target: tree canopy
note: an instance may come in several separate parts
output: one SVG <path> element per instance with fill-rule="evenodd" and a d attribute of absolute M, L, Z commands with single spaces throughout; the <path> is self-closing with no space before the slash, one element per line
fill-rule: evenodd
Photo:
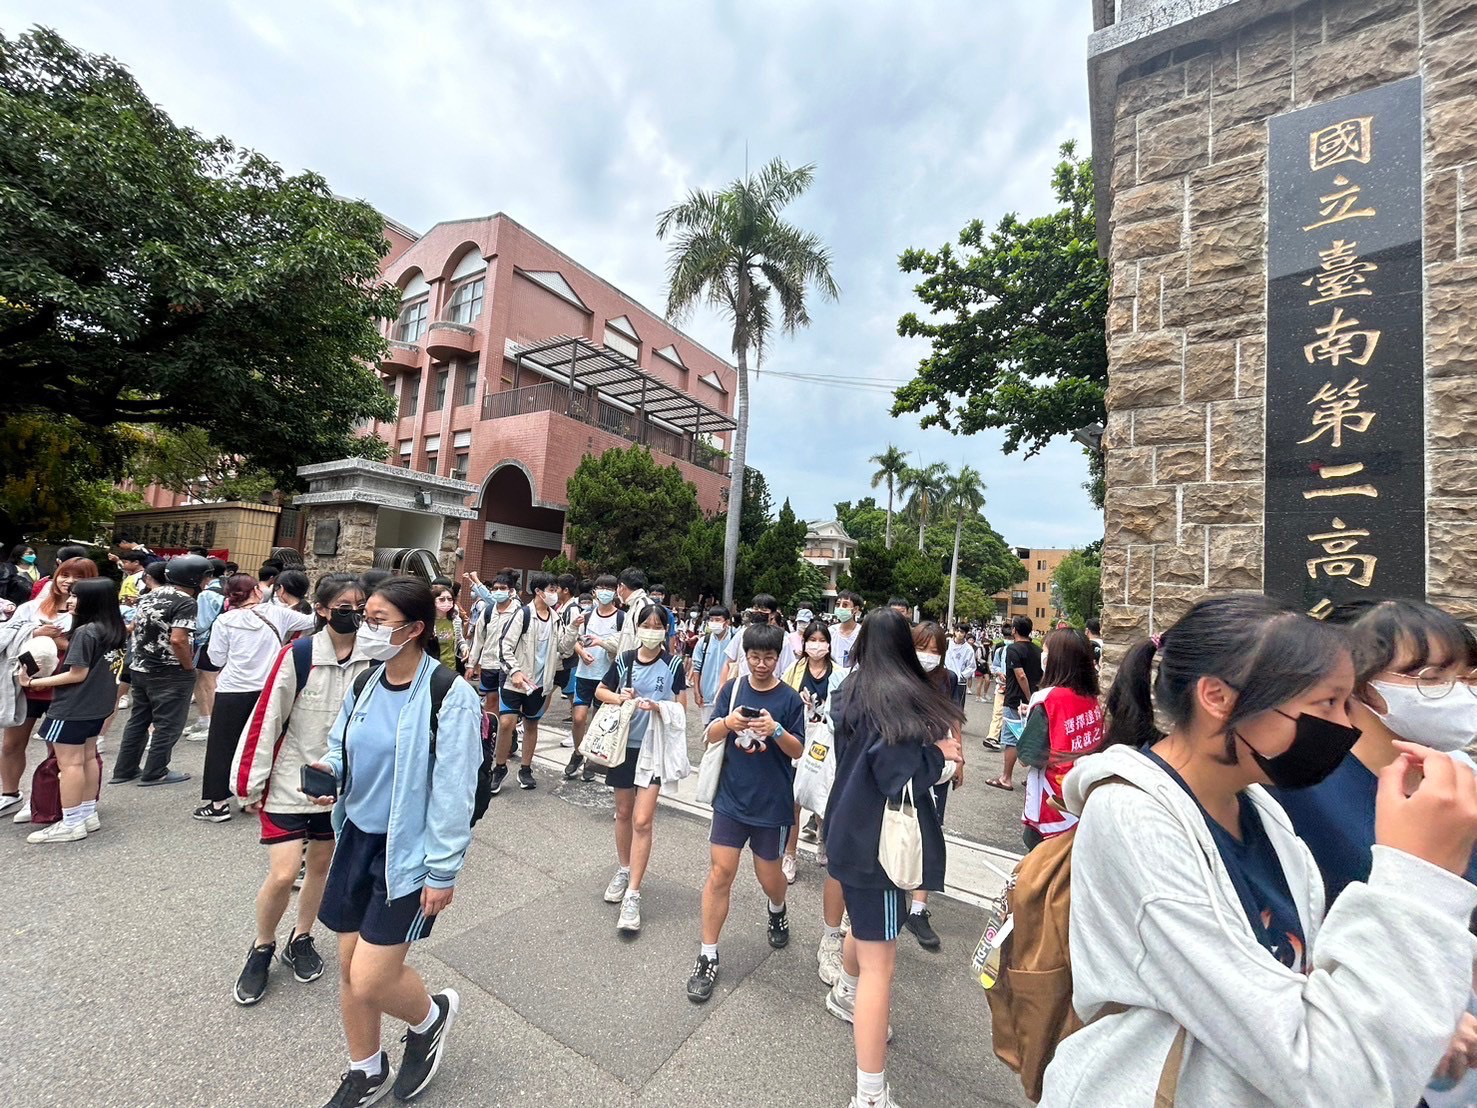
<path fill-rule="evenodd" d="M 1105 336 L 1109 270 L 1096 248 L 1091 162 L 1069 142 L 1061 147 L 1062 160 L 1053 171 L 1053 190 L 1061 208 L 1026 221 L 1008 213 L 991 232 L 980 219 L 972 220 L 957 237 L 958 250 L 947 242 L 937 250 L 909 249 L 899 258 L 902 271 L 922 275 L 915 289 L 928 314 L 906 313 L 898 324 L 899 335 L 928 338 L 933 347 L 910 382 L 896 392 L 893 414 L 924 413 L 921 422 L 968 434 L 986 428 L 1004 428 L 1006 454 L 1023 448 L 1030 457 L 1055 438 L 1105 419 L 1104 398 L 1108 367 Z M 1101 506 L 1101 487 L 1090 489 Z"/>
<path fill-rule="evenodd" d="M 694 522 L 700 518 L 695 487 L 683 478 L 676 465 L 659 465 L 646 447 L 635 444 L 625 449 L 613 448 L 598 456 L 586 455 L 568 482 L 565 538 L 579 560 L 605 571 L 618 573 L 628 565 L 668 573 Z"/>
<path fill-rule="evenodd" d="M 1086 619 L 1100 616 L 1102 602 L 1100 541 L 1084 549 L 1071 551 L 1056 567 L 1052 580 L 1053 599 L 1065 616 L 1074 624 L 1080 627 Z"/>
<path fill-rule="evenodd" d="M 874 497 L 867 497 L 855 502 L 849 501 L 838 502 L 834 505 L 835 515 L 849 536 L 859 542 L 874 540 L 885 541 L 886 521 L 886 512 L 877 506 Z"/>
<path fill-rule="evenodd" d="M 0 35 L 0 197 L 0 378 L 6 382 L 4 437 L 23 435 L 15 415 L 29 411 L 73 422 L 113 468 L 93 471 L 104 480 L 121 477 L 132 437 L 122 425 L 143 423 L 172 433 L 198 429 L 218 452 L 291 488 L 299 465 L 357 453 L 383 454 L 383 442 L 354 434 L 363 418 L 390 416 L 391 404 L 373 369 L 385 345 L 379 327 L 398 307 L 398 292 L 381 281 L 378 264 L 386 247 L 383 218 L 368 204 L 339 199 L 315 173 L 288 175 L 266 157 L 176 125 L 115 60 L 79 51 L 50 30 L 37 29 L 13 39 Z"/>

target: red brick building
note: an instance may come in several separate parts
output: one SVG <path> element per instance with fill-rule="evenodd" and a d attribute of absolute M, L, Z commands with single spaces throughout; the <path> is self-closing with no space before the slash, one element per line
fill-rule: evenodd
<path fill-rule="evenodd" d="M 584 455 L 645 442 L 660 462 L 673 462 L 696 487 L 704 511 L 720 511 L 726 504 L 734 367 L 507 216 L 498 215 L 440 223 L 421 236 L 393 223 L 386 227 L 391 247 L 381 271 L 402 290 L 402 310 L 390 329 L 391 350 L 379 369 L 398 406 L 398 419 L 372 426 L 390 445 L 390 462 L 420 471 L 477 483 L 478 518 L 462 528 L 463 568 L 484 572 L 505 566 L 533 568 L 562 548 L 567 482 Z"/>

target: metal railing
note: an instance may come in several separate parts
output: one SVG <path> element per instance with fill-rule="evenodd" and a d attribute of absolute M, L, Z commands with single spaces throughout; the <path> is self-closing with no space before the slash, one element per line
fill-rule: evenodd
<path fill-rule="evenodd" d="M 638 412 L 630 412 L 576 389 L 571 398 L 569 386 L 559 382 L 547 381 L 536 385 L 491 393 L 485 397 L 483 419 L 495 419 L 545 411 L 559 412 L 629 441 L 643 443 L 653 450 L 726 476 L 729 469 L 727 455 L 688 435 L 673 432 L 641 417 Z"/>

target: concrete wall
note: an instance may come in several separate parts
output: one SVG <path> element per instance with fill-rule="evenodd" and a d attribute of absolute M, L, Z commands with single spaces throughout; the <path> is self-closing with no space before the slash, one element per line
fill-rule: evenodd
<path fill-rule="evenodd" d="M 273 545 L 280 509 L 274 506 L 236 502 L 193 505 L 119 513 L 113 530 L 132 532 L 151 549 L 176 549 L 201 544 L 212 550 L 226 550 L 228 560 L 235 561 L 243 571 L 254 572 L 269 555 Z"/>
<path fill-rule="evenodd" d="M 1263 402 L 1266 355 L 1266 119 L 1273 115 L 1419 73 L 1424 76 L 1425 335 L 1430 599 L 1466 619 L 1477 618 L 1477 328 L 1477 51 L 1477 5 L 1450 0 L 1317 0 L 1265 18 L 1230 35 L 1178 47 L 1123 71 L 1114 91 L 1108 238 L 1112 280 L 1108 325 L 1110 381 L 1105 439 L 1108 487 L 1103 557 L 1104 637 L 1117 648 L 1144 634 L 1165 629 L 1205 593 L 1262 588 Z"/>

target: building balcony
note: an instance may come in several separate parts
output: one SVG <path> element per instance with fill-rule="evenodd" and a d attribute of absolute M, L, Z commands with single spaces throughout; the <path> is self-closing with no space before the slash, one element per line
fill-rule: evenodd
<path fill-rule="evenodd" d="M 427 350 L 433 359 L 440 361 L 448 361 L 471 354 L 480 347 L 480 335 L 473 326 L 447 321 L 437 321 L 430 324 L 425 341 Z"/>
<path fill-rule="evenodd" d="M 419 370 L 421 350 L 419 345 L 391 340 L 388 345 L 388 349 L 381 362 L 381 371 L 387 375 L 394 375 Z"/>
<path fill-rule="evenodd" d="M 584 392 L 572 390 L 562 382 L 546 381 L 532 386 L 495 392 L 485 396 L 483 418 L 496 419 L 547 411 L 559 413 L 635 443 L 643 444 L 656 451 L 726 477 L 729 473 L 728 455 L 714 449 L 700 438 L 668 429 L 652 420 Z"/>

